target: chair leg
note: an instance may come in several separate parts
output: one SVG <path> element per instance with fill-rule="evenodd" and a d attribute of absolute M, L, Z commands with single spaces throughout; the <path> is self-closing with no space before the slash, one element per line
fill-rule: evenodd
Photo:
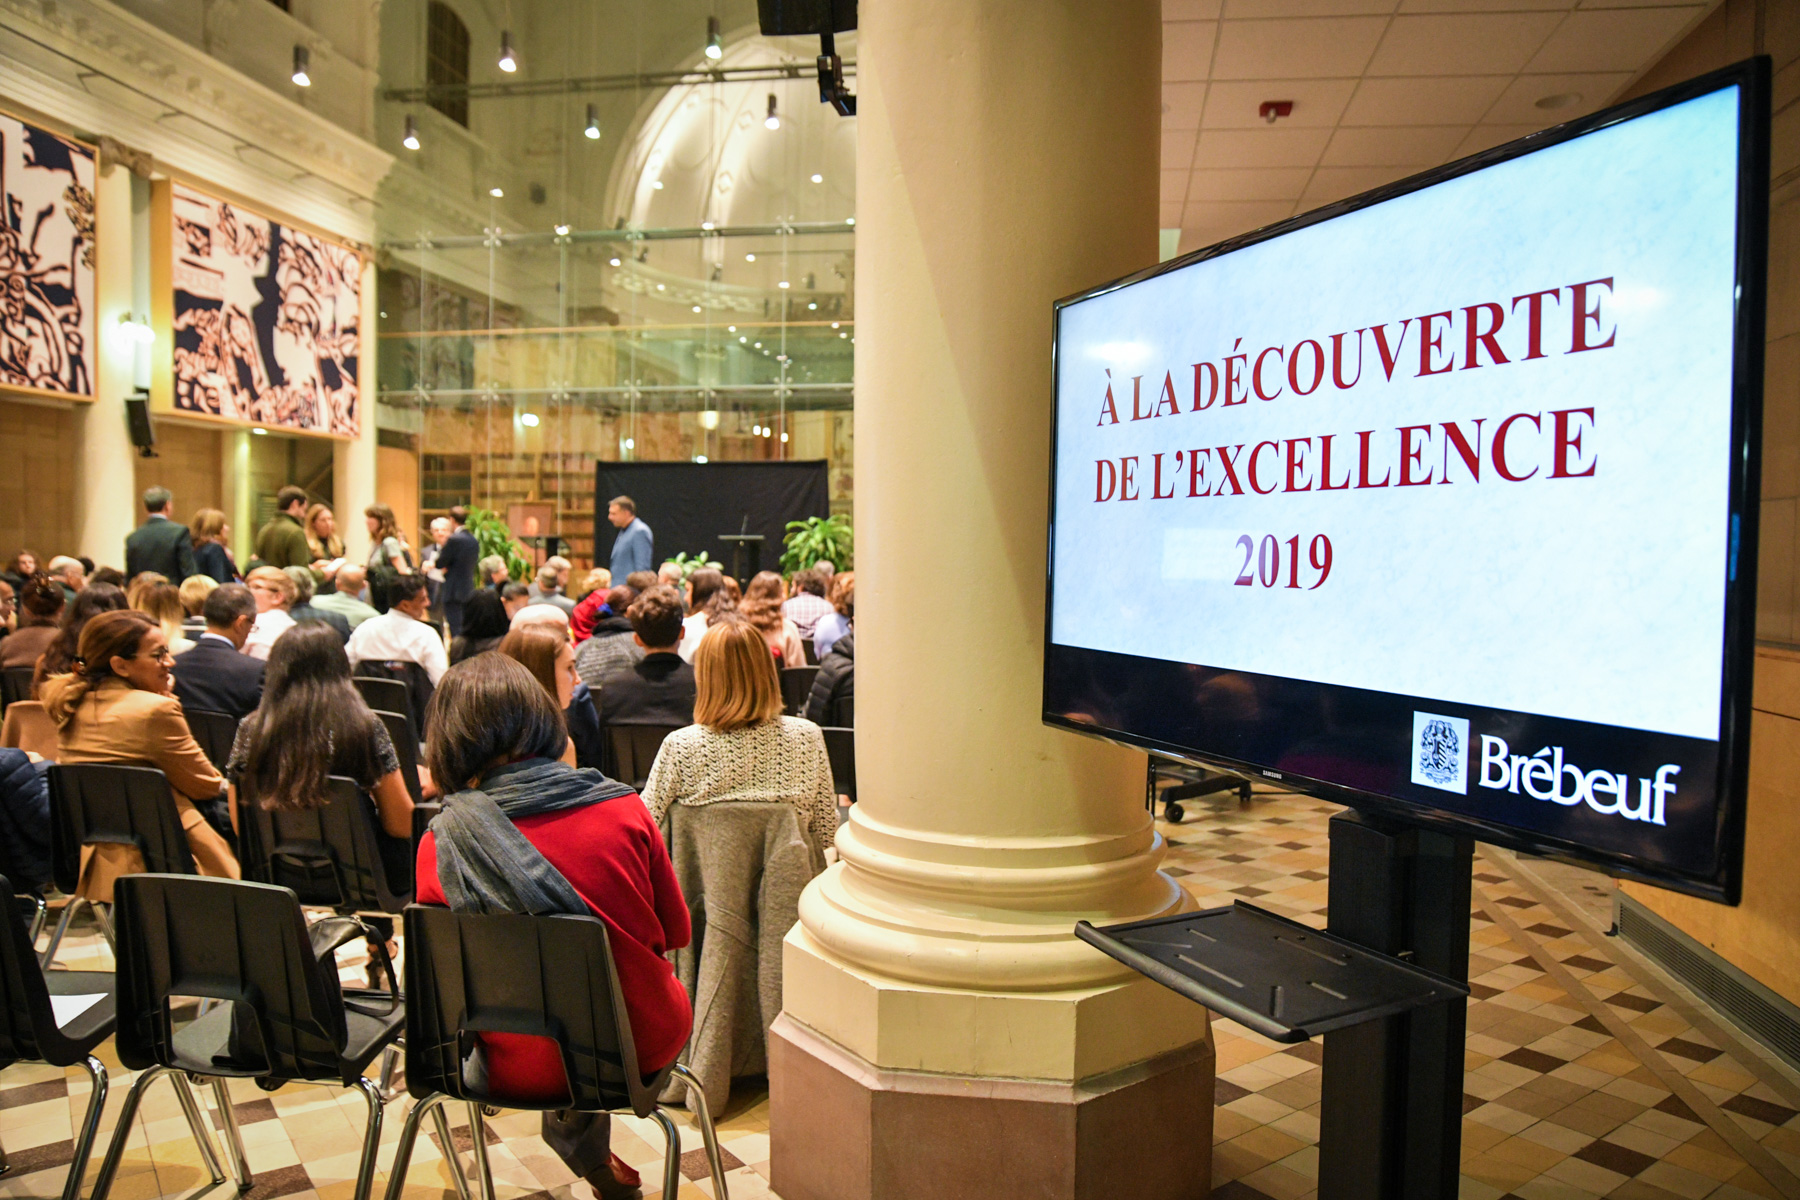
<path fill-rule="evenodd" d="M 468 1105 L 470 1116 L 471 1133 L 474 1169 L 481 1189 L 481 1200 L 497 1200 L 487 1152 L 485 1118 L 482 1104 L 471 1101 Z"/>
<path fill-rule="evenodd" d="M 40 968 L 49 969 L 55 959 L 56 953 L 71 922 L 74 912 L 78 906 L 87 902 L 79 897 L 72 896 L 65 903 L 47 946 L 40 956 Z"/>
<path fill-rule="evenodd" d="M 90 1055 L 82 1064 L 90 1075 L 91 1085 L 90 1101 L 76 1142 L 68 1176 L 61 1200 L 79 1200 L 83 1179 L 91 1154 L 108 1091 L 108 1073 L 103 1064 Z"/>
<path fill-rule="evenodd" d="M 451 1171 L 459 1200 L 472 1200 L 466 1173 L 462 1169 L 460 1159 L 454 1146 L 453 1135 L 449 1124 L 445 1105 L 439 1104 L 433 1109 L 432 1114 L 440 1141 L 445 1150 L 445 1158 Z"/>
<path fill-rule="evenodd" d="M 428 1095 L 413 1106 L 403 1124 L 402 1132 L 397 1144 L 385 1200 L 400 1200 L 404 1187 L 411 1156 L 422 1120 L 428 1111 L 437 1117 L 440 1135 L 447 1155 L 455 1166 L 455 1151 L 441 1112 L 441 1105 L 449 1100 L 448 1096 L 440 1092 Z"/>
<path fill-rule="evenodd" d="M 353 1200 L 369 1200 L 374 1178 L 383 1118 L 384 1094 L 371 1080 L 359 1075 L 352 1085 L 364 1095 L 368 1108 L 368 1115 L 365 1136 L 356 1189 Z"/>
<path fill-rule="evenodd" d="M 250 1190 L 253 1182 L 233 1104 L 229 1094 L 227 1082 L 223 1077 L 214 1077 L 211 1082 L 216 1106 L 219 1111 L 219 1124 L 239 1192 Z"/>
<path fill-rule="evenodd" d="M 704 1092 L 697 1078 L 685 1064 L 677 1063 L 671 1072 L 686 1084 L 687 1104 L 699 1124 L 715 1192 L 715 1200 L 728 1200 L 721 1155 L 717 1140 L 715 1127 Z"/>
<path fill-rule="evenodd" d="M 401 1059 L 401 1047 L 392 1044 L 384 1049 L 378 1086 L 384 1102 L 389 1102 L 397 1098 L 399 1094 L 395 1089 L 393 1082 L 397 1067 Z"/>
<path fill-rule="evenodd" d="M 162 1076 L 170 1077 L 214 1186 L 223 1183 L 225 1178 L 219 1167 L 210 1136 L 201 1120 L 196 1103 L 183 1074 L 171 1068 L 159 1066 L 144 1071 L 128 1090 L 114 1134 L 94 1185 L 90 1200 L 105 1200 L 116 1175 L 142 1097 L 149 1085 Z"/>
<path fill-rule="evenodd" d="M 11 1170 L 10 1164 L 6 1157 L 3 1145 L 0 1145 L 0 1177 L 7 1175 Z"/>
<path fill-rule="evenodd" d="M 110 950 L 114 953 L 116 959 L 117 947 L 116 937 L 110 917 L 110 910 L 108 905 L 94 902 L 92 906 L 98 924 Z"/>
<path fill-rule="evenodd" d="M 667 1143 L 664 1168 L 663 1200 L 677 1200 L 681 1177 L 680 1167 L 681 1145 L 679 1130 L 670 1117 L 659 1106 L 649 1115 L 662 1127 Z"/>
<path fill-rule="evenodd" d="M 28 928 L 29 940 L 34 947 L 37 939 L 41 934 L 47 919 L 48 906 L 44 898 L 39 895 L 32 897 L 34 904 L 33 914 Z"/>

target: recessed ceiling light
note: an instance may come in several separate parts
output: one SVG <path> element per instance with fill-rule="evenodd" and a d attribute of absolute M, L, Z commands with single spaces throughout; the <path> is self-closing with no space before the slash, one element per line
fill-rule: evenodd
<path fill-rule="evenodd" d="M 504 192 L 502 188 L 498 187 L 493 187 L 489 189 L 489 195 L 494 198 L 503 198 Z"/>
<path fill-rule="evenodd" d="M 821 174 L 815 173 L 810 178 L 812 183 L 817 184 L 822 183 L 823 179 Z"/>
<path fill-rule="evenodd" d="M 728 332 L 733 333 L 737 333 L 737 327 L 734 325 L 728 325 Z"/>
<path fill-rule="evenodd" d="M 259 436 L 266 436 L 268 432 L 265 428 L 258 426 L 251 430 L 252 434 Z"/>
<path fill-rule="evenodd" d="M 753 253 L 747 253 L 745 257 L 746 262 L 756 262 L 756 255 Z"/>
<path fill-rule="evenodd" d="M 621 259 L 616 256 L 609 258 L 609 265 L 616 267 L 621 266 Z"/>
<path fill-rule="evenodd" d="M 1574 106 L 1582 100 L 1582 94 L 1574 92 L 1567 92 L 1547 95 L 1535 101 L 1535 107 L 1541 110 L 1558 110 Z"/>
<path fill-rule="evenodd" d="M 694 305 L 692 308 L 692 312 L 697 314 L 702 312 L 702 307 L 698 305 Z"/>
<path fill-rule="evenodd" d="M 652 182 L 652 188 L 655 190 L 663 190 L 664 186 L 663 182 L 660 180 L 656 180 Z"/>
<path fill-rule="evenodd" d="M 778 288 L 783 289 L 788 289 L 790 285 L 789 281 L 783 280 L 778 282 Z"/>
<path fill-rule="evenodd" d="M 553 227 L 557 236 L 567 236 L 572 228 L 566 224 L 559 224 Z"/>

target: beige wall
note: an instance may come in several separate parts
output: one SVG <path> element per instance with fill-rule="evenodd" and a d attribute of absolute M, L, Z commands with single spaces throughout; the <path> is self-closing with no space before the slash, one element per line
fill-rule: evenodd
<path fill-rule="evenodd" d="M 1765 644 L 1756 657 L 1743 897 L 1740 907 L 1729 908 L 1638 884 L 1624 883 L 1625 891 L 1790 1001 L 1800 1003 L 1800 875 L 1791 866 L 1800 856 L 1800 654 L 1780 647 L 1800 645 L 1800 102 L 1800 5 L 1788 0 L 1728 0 L 1675 47 L 1625 95 L 1630 98 L 1757 54 L 1770 54 L 1774 68 L 1767 342 L 1757 633 Z"/>
<path fill-rule="evenodd" d="M 58 553 L 79 554 L 73 499 L 76 473 L 71 451 L 75 443 L 75 416 L 67 407 L 32 404 L 0 397 L 0 447 L 4 448 L 0 473 L 0 561 L 9 562 L 20 547 L 32 549 L 43 563 Z"/>
<path fill-rule="evenodd" d="M 138 457 L 135 462 L 135 493 L 139 495 L 150 486 L 159 485 L 169 488 L 174 494 L 174 518 L 185 523 L 201 508 L 222 508 L 222 461 L 221 434 L 217 429 L 179 424 L 165 420 L 156 422 L 157 458 Z"/>
<path fill-rule="evenodd" d="M 399 526 L 412 545 L 422 548 L 426 544 L 427 536 L 420 519 L 419 462 L 417 454 L 409 449 L 379 445 L 376 450 L 376 498 L 394 511 Z"/>

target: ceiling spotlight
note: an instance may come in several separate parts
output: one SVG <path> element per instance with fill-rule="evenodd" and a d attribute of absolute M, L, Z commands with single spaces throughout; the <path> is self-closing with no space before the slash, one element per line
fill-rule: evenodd
<path fill-rule="evenodd" d="M 1272 125 L 1279 119 L 1290 117 L 1293 111 L 1294 105 L 1291 100 L 1273 100 L 1261 102 L 1258 111 L 1259 118 L 1265 122 Z"/>
<path fill-rule="evenodd" d="M 697 314 L 702 312 L 702 307 L 698 305 L 694 305 L 692 308 L 692 312 Z"/>
<path fill-rule="evenodd" d="M 529 412 L 520 413 L 519 422 L 523 427 L 534 428 L 540 424 L 540 419 L 537 414 Z"/>
<path fill-rule="evenodd" d="M 756 255 L 753 253 L 747 253 L 745 257 L 745 262 L 756 262 Z"/>
<path fill-rule="evenodd" d="M 588 139 L 597 140 L 601 137 L 596 105 L 589 103 L 587 107 L 584 134 Z"/>
<path fill-rule="evenodd" d="M 694 462 L 700 464 L 705 464 L 709 461 L 706 455 L 695 455 L 693 459 Z"/>
<path fill-rule="evenodd" d="M 310 59 L 309 49 L 302 45 L 295 45 L 293 51 L 293 70 L 291 78 L 293 83 L 300 87 L 311 87 L 311 81 L 309 73 Z"/>
<path fill-rule="evenodd" d="M 558 224 L 553 227 L 556 235 L 560 237 L 565 237 L 569 234 L 571 226 L 565 224 Z"/>
<path fill-rule="evenodd" d="M 707 58 L 716 61 L 722 58 L 722 45 L 719 20 L 716 16 L 708 17 L 707 26 L 707 40 L 704 53 Z"/>
<path fill-rule="evenodd" d="M 850 226 L 854 226 L 856 223 L 854 216 L 846 219 L 846 225 Z"/>
<path fill-rule="evenodd" d="M 663 190 L 664 186 L 663 182 L 660 180 L 656 180 L 652 182 L 652 190 Z"/>
<path fill-rule="evenodd" d="M 500 187 L 496 186 L 489 189 L 489 195 L 494 198 L 498 199 L 504 197 L 504 190 Z"/>
<path fill-rule="evenodd" d="M 780 435 L 780 441 L 784 443 L 789 442 L 789 434 L 783 431 Z"/>
<path fill-rule="evenodd" d="M 510 39 L 510 31 L 502 31 L 500 54 L 497 64 L 500 70 L 511 74 L 517 70 L 517 63 Z"/>
<path fill-rule="evenodd" d="M 835 330 L 839 329 L 841 323 L 835 321 L 831 323 L 831 328 Z"/>
<path fill-rule="evenodd" d="M 773 93 L 769 93 L 767 100 L 767 113 L 765 121 L 766 128 L 770 130 L 778 130 L 780 126 L 780 120 L 777 109 L 777 96 Z"/>
<path fill-rule="evenodd" d="M 778 282 L 778 288 L 783 289 L 788 289 L 790 286 L 790 282 L 786 280 L 782 280 Z"/>
<path fill-rule="evenodd" d="M 629 437 L 623 440 L 623 445 L 626 450 L 635 450 L 635 439 Z"/>
<path fill-rule="evenodd" d="M 258 436 L 267 436 L 268 432 L 266 428 L 258 426 L 252 428 L 251 433 Z"/>
<path fill-rule="evenodd" d="M 763 344 L 759 341 L 754 343 L 753 344 L 753 348 L 761 349 Z"/>
<path fill-rule="evenodd" d="M 659 283 L 656 286 L 656 290 L 660 292 L 666 290 L 666 285 Z"/>
<path fill-rule="evenodd" d="M 621 266 L 621 258 L 614 256 L 609 259 L 609 265 L 616 267 Z"/>
<path fill-rule="evenodd" d="M 715 410 L 704 410 L 698 414 L 698 422 L 702 428 L 710 431 L 716 429 L 719 423 L 719 413 Z"/>
<path fill-rule="evenodd" d="M 839 336 L 841 339 L 849 336 L 847 332 L 840 331 Z"/>
<path fill-rule="evenodd" d="M 811 183 L 818 184 L 822 183 L 823 179 L 821 174 L 816 173 L 810 176 Z"/>
<path fill-rule="evenodd" d="M 402 144 L 408 150 L 417 151 L 422 147 L 418 134 L 415 118 L 410 114 L 405 117 Z"/>
<path fill-rule="evenodd" d="M 738 339 L 740 344 L 745 344 L 748 340 L 747 336 L 740 335 Z"/>

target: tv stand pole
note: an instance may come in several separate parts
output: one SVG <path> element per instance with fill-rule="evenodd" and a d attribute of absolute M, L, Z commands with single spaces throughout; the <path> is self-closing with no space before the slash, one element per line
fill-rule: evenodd
<path fill-rule="evenodd" d="M 1454 1200 L 1458 1196 L 1467 1000 L 1461 997 L 1324 1034 L 1318 1200 Z M 1468 978 L 1473 840 L 1349 809 L 1331 819 L 1327 932 L 1465 984 Z"/>

